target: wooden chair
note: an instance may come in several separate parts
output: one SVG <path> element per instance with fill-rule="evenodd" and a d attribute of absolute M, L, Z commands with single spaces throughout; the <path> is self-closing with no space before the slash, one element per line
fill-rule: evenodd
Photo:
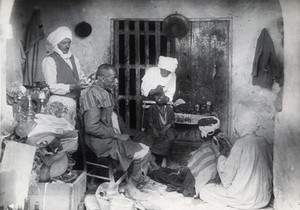
<path fill-rule="evenodd" d="M 114 160 L 110 158 L 106 157 L 97 157 L 93 151 L 87 146 L 85 142 L 84 127 L 83 119 L 82 115 L 78 114 L 77 117 L 78 118 L 79 142 L 82 151 L 83 165 L 83 169 L 86 173 L 88 177 L 93 177 L 100 180 L 107 181 L 115 183 L 114 174 L 118 170 L 114 166 Z M 120 183 L 123 179 L 127 177 L 127 172 L 125 172 L 119 179 L 117 182 Z"/>

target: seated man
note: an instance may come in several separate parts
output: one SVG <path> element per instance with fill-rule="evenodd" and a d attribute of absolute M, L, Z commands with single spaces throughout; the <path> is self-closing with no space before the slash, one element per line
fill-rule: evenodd
<path fill-rule="evenodd" d="M 164 184 L 168 184 L 167 191 L 174 191 L 181 192 L 185 196 L 193 196 L 198 197 L 198 193 L 204 185 L 210 182 L 217 180 L 217 169 L 216 165 L 217 160 L 211 148 L 212 139 L 217 139 L 221 146 L 221 153 L 227 156 L 229 152 L 231 147 L 231 143 L 220 132 L 220 121 L 218 118 L 211 116 L 201 118 L 198 122 L 200 132 L 202 137 L 200 141 L 204 141 L 198 149 L 190 153 L 190 158 L 188 161 L 187 166 L 181 167 L 178 169 L 165 168 L 161 168 L 150 171 L 149 176 L 153 179 Z"/>
<path fill-rule="evenodd" d="M 126 171 L 132 163 L 131 173 L 129 176 L 128 190 L 132 189 L 136 189 L 135 187 L 143 182 L 147 173 L 148 161 L 150 155 L 148 147 L 142 144 L 133 142 L 129 140 L 129 135 L 120 133 L 117 115 L 113 112 L 115 104 L 113 96 L 111 94 L 117 83 L 117 75 L 114 66 L 107 64 L 101 64 L 96 73 L 96 80 L 91 87 L 88 88 L 83 91 L 80 100 L 84 121 L 86 143 L 95 154 L 99 157 L 109 157 L 118 161 L 123 171 Z"/>
<path fill-rule="evenodd" d="M 153 94 L 155 94 L 163 90 L 165 94 L 169 99 L 169 101 L 173 101 L 173 97 L 176 90 L 176 76 L 175 71 L 177 67 L 178 63 L 177 59 L 175 58 L 160 56 L 159 59 L 158 67 L 153 67 L 148 69 L 142 79 L 141 90 L 143 96 L 148 97 L 153 100 Z"/>
<path fill-rule="evenodd" d="M 148 134 L 146 138 L 144 143 L 150 147 L 152 153 L 158 158 L 162 158 L 161 166 L 166 167 L 167 165 L 166 158 L 171 152 L 176 135 L 176 130 L 174 129 L 175 117 L 172 106 L 167 104 L 168 98 L 161 92 L 154 95 L 154 99 L 156 103 L 150 106 L 148 112 L 149 117 L 148 121 L 150 129 L 146 129 Z"/>
<path fill-rule="evenodd" d="M 229 140 L 224 137 L 220 130 L 220 121 L 217 117 L 211 116 L 201 118 L 198 122 L 198 127 L 201 133 L 202 140 L 205 140 L 198 149 L 190 153 L 190 158 L 187 165 L 195 179 L 195 187 L 196 197 L 199 197 L 199 192 L 203 186 L 212 181 L 217 181 L 217 159 L 215 156 L 211 147 L 213 140 L 217 140 L 220 144 L 220 149 L 221 153 L 227 157 L 230 150 L 232 146 Z"/>
<path fill-rule="evenodd" d="M 230 152 L 228 158 L 220 154 L 219 145 L 217 141 L 211 145 L 215 154 L 218 159 L 217 164 L 217 168 L 222 184 L 206 184 L 200 191 L 200 198 L 206 202 L 242 209 L 259 208 L 265 207 L 270 202 L 272 191 L 272 161 L 268 143 L 264 137 L 257 136 L 255 132 L 259 127 L 260 121 L 258 114 L 250 111 L 243 111 L 245 112 L 238 113 L 235 120 L 235 129 L 240 138 L 237 139 Z"/>

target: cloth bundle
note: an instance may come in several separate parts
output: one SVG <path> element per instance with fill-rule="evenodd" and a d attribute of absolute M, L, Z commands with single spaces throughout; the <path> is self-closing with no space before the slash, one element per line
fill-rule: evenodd
<path fill-rule="evenodd" d="M 63 118 L 59 118 L 53 115 L 45 114 L 37 114 L 35 119 L 36 125 L 32 131 L 28 135 L 27 144 L 33 145 L 38 148 L 37 157 L 40 161 L 40 163 L 36 169 L 40 181 L 48 181 L 53 178 L 61 175 L 65 173 L 67 169 L 68 165 L 68 159 L 67 154 L 76 151 L 78 146 L 78 133 L 76 129 L 68 121 Z"/>

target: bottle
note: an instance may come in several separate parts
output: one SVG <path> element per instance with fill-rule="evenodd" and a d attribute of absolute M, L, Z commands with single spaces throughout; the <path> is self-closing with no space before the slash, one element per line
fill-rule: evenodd
<path fill-rule="evenodd" d="M 199 104 L 196 104 L 195 107 L 196 114 L 198 114 L 200 109 L 200 108 Z"/>
<path fill-rule="evenodd" d="M 34 206 L 34 210 L 40 210 L 39 206 L 39 202 L 37 201 L 36 201 Z"/>
<path fill-rule="evenodd" d="M 27 198 L 25 198 L 24 201 L 24 210 L 29 210 L 29 197 Z"/>
<path fill-rule="evenodd" d="M 209 112 L 211 111 L 211 103 L 212 102 L 208 101 L 206 103 L 206 111 Z"/>

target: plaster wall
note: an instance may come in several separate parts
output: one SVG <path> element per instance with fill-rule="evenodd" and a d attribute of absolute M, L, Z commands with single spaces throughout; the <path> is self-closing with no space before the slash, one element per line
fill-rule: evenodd
<path fill-rule="evenodd" d="M 281 15 L 280 3 L 276 0 L 199 0 L 150 0 L 149 1 L 143 0 L 88 0 L 84 1 L 76 0 L 16 0 L 11 20 L 14 27 L 15 37 L 24 40 L 25 33 L 27 24 L 35 7 L 40 9 L 45 33 L 47 35 L 56 28 L 64 25 L 74 29 L 75 25 L 81 21 L 85 21 L 91 24 L 93 28 L 92 34 L 88 37 L 83 39 L 74 36 L 71 50 L 80 59 L 83 71 L 87 74 L 94 72 L 99 65 L 104 62 L 110 62 L 111 50 L 111 27 L 110 20 L 113 18 L 159 18 L 164 19 L 167 15 L 177 12 L 189 18 L 203 19 L 228 17 L 232 18 L 232 26 L 231 95 L 232 106 L 230 107 L 232 114 L 239 105 L 244 105 L 251 109 L 258 111 L 262 116 L 263 125 L 259 132 L 267 137 L 273 143 L 275 115 L 274 102 L 279 90 L 278 85 L 274 85 L 273 90 L 268 90 L 252 85 L 252 77 L 251 79 L 252 66 L 257 39 L 262 29 L 267 28 L 273 40 L 279 60 L 283 60 L 283 50 L 280 43 L 281 36 L 277 28 L 277 20 Z M 46 54 L 41 53 L 41 58 Z"/>

